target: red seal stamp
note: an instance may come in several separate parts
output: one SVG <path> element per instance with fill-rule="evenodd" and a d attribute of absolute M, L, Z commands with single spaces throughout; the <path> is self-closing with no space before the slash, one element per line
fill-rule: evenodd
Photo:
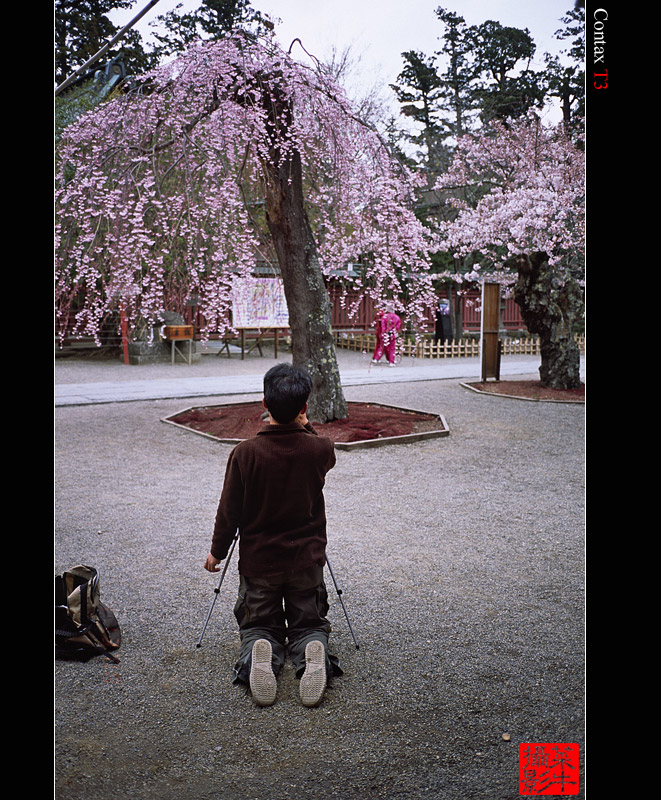
<path fill-rule="evenodd" d="M 519 748 L 519 794 L 526 796 L 550 795 L 567 796 L 579 794 L 579 744 L 565 743 L 520 743 Z"/>

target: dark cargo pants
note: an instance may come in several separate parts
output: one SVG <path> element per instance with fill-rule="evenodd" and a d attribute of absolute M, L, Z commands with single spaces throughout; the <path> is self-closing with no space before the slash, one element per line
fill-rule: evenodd
<path fill-rule="evenodd" d="M 240 631 L 241 645 L 239 658 L 234 668 L 234 683 L 249 683 L 252 647 L 256 640 L 263 638 L 271 642 L 273 671 L 277 675 L 282 668 L 288 654 L 299 678 L 305 670 L 305 647 L 311 640 L 320 640 L 325 646 L 328 678 L 342 673 L 336 658 L 328 655 L 328 638 L 332 627 L 326 618 L 329 607 L 326 587 L 323 578 L 323 567 L 313 567 L 302 571 L 263 578 L 248 578 L 241 576 L 238 596 L 234 610 Z"/>

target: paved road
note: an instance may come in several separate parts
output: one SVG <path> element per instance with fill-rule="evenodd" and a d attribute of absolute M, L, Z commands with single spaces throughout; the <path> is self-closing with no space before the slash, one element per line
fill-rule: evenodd
<path fill-rule="evenodd" d="M 198 375 L 181 377 L 181 370 L 187 367 L 172 367 L 173 377 L 163 377 L 163 370 L 157 373 L 158 377 L 149 377 L 137 380 L 109 380 L 63 383 L 56 383 L 54 390 L 55 406 L 67 406 L 177 398 L 237 395 L 261 392 L 263 373 L 270 365 L 269 359 L 259 359 L 260 370 L 248 374 Z M 454 379 L 479 380 L 481 367 L 479 358 L 471 359 L 451 359 L 440 361 L 403 363 L 392 369 L 381 365 L 354 369 L 352 365 L 340 366 L 342 386 L 349 386 Z M 539 366 L 539 356 L 521 356 L 503 360 L 501 364 L 501 376 L 537 374 Z M 237 368 L 244 363 L 235 361 Z"/>

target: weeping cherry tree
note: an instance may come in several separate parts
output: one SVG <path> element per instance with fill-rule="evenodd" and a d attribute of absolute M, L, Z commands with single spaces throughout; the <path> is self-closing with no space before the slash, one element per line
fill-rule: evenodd
<path fill-rule="evenodd" d="M 377 303 L 389 303 L 417 327 L 433 300 L 428 259 L 430 236 L 413 215 L 415 179 L 390 153 L 378 133 L 357 117 L 342 90 L 322 67 L 300 63 L 270 40 L 259 40 L 239 34 L 219 41 L 198 43 L 176 60 L 143 76 L 131 91 L 91 111 L 66 130 L 59 148 L 56 187 L 56 303 L 61 334 L 98 336 L 102 321 L 119 308 L 130 327 L 162 321 L 167 296 L 196 294 L 205 322 L 202 337 L 231 332 L 232 290 L 253 278 L 257 259 L 277 259 L 288 307 L 293 363 L 306 367 L 314 380 L 309 417 L 321 422 L 347 416 L 332 336 L 327 280 L 331 276 L 352 291 L 349 312 L 356 311 L 356 296 L 370 295 Z"/>

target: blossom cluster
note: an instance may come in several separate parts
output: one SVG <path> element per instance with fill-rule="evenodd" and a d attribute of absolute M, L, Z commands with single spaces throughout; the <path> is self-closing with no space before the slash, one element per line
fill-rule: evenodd
<path fill-rule="evenodd" d="M 507 270 L 507 261 L 515 256 L 544 253 L 560 276 L 565 265 L 583 260 L 585 245 L 585 161 L 583 151 L 567 135 L 562 126 L 545 126 L 532 112 L 528 117 L 512 122 L 495 122 L 477 133 L 466 136 L 460 141 L 451 167 L 437 182 L 436 191 L 444 192 L 456 210 L 456 215 L 441 226 L 438 232 L 444 248 L 460 257 L 478 254 L 485 266 L 502 280 Z"/>

